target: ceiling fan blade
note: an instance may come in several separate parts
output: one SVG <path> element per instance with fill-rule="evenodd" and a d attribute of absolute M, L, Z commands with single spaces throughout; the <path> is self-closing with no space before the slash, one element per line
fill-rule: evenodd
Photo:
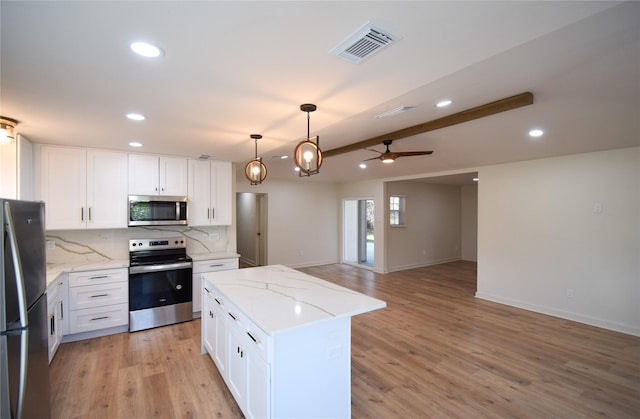
<path fill-rule="evenodd" d="M 420 124 L 351 144 L 333 149 L 323 151 L 323 157 L 326 158 L 353 151 L 378 144 L 389 138 L 393 138 L 396 140 L 447 127 L 477 119 L 529 105 L 533 104 L 534 100 L 534 95 L 530 92 L 525 92 L 520 94 L 505 98 L 446 116 Z"/>
<path fill-rule="evenodd" d="M 382 159 L 381 156 L 377 156 L 379 157 L 375 157 L 363 160 L 364 161 L 376 160 L 380 160 Z"/>
<path fill-rule="evenodd" d="M 414 151 L 412 152 L 397 152 L 393 153 L 398 156 L 396 157 L 412 156 L 429 155 L 433 153 L 433 151 Z"/>

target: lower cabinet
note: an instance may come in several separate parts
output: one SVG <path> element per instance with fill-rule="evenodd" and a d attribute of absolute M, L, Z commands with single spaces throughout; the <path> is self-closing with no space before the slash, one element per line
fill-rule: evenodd
<path fill-rule="evenodd" d="M 202 273 L 226 270 L 238 269 L 238 257 L 235 258 L 230 258 L 210 260 L 197 261 L 193 263 L 193 292 L 192 301 L 194 318 L 198 317 L 201 312 L 203 304 L 202 297 Z"/>
<path fill-rule="evenodd" d="M 128 268 L 123 268 L 82 272 L 74 272 L 69 274 L 69 333 L 73 334 L 94 331 L 114 327 L 128 325 L 129 316 L 128 299 Z"/>
<path fill-rule="evenodd" d="M 266 335 L 261 331 L 249 320 L 243 317 L 234 306 L 217 293 L 212 288 L 204 285 L 203 292 L 202 340 L 205 351 L 209 354 L 241 409 L 247 418 L 265 418 L 270 417 L 270 366 L 265 356 L 266 349 L 260 347 L 267 344 Z"/>
<path fill-rule="evenodd" d="M 48 359 L 50 364 L 61 342 L 64 335 L 64 323 L 65 317 L 64 310 L 67 299 L 67 279 L 65 273 L 48 285 L 47 290 L 48 329 Z"/>

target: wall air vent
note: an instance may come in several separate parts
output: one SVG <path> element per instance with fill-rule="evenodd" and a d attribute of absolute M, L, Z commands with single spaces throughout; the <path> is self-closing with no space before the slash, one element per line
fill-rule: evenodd
<path fill-rule="evenodd" d="M 386 30 L 379 27 L 371 22 L 367 22 L 346 39 L 336 46 L 330 52 L 352 63 L 357 64 L 396 41 L 402 39 Z"/>

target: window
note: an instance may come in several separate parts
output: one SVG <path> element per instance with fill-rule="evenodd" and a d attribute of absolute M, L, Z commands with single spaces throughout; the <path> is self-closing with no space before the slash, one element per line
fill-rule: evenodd
<path fill-rule="evenodd" d="M 390 222 L 390 226 L 405 226 L 405 196 L 390 196 L 389 218 Z"/>

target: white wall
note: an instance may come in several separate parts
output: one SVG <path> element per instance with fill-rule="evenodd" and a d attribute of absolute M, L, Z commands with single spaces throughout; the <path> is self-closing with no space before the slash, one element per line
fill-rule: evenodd
<path fill-rule="evenodd" d="M 461 256 L 462 260 L 477 262 L 477 217 L 478 195 L 478 189 L 477 185 L 466 185 L 461 187 L 461 209 L 462 213 L 461 224 Z"/>
<path fill-rule="evenodd" d="M 16 141 L 8 144 L 0 144 L 0 197 L 4 198 L 13 199 L 17 199 L 17 167 L 16 158 L 17 152 Z"/>
<path fill-rule="evenodd" d="M 390 272 L 457 260 L 461 259 L 461 190 L 460 186 L 444 185 L 417 182 L 400 181 L 387 183 L 387 195 L 405 195 L 406 214 L 404 227 L 387 227 L 387 267 Z"/>
<path fill-rule="evenodd" d="M 268 214 L 267 265 L 280 264 L 292 267 L 312 266 L 339 262 L 338 235 L 338 216 L 340 211 L 337 187 L 334 183 L 311 182 L 301 178 L 293 181 L 266 180 L 263 184 L 253 186 L 243 179 L 236 183 L 236 192 L 268 193 Z"/>
<path fill-rule="evenodd" d="M 480 168 L 478 231 L 478 297 L 640 336 L 640 147 L 499 165 Z"/>

